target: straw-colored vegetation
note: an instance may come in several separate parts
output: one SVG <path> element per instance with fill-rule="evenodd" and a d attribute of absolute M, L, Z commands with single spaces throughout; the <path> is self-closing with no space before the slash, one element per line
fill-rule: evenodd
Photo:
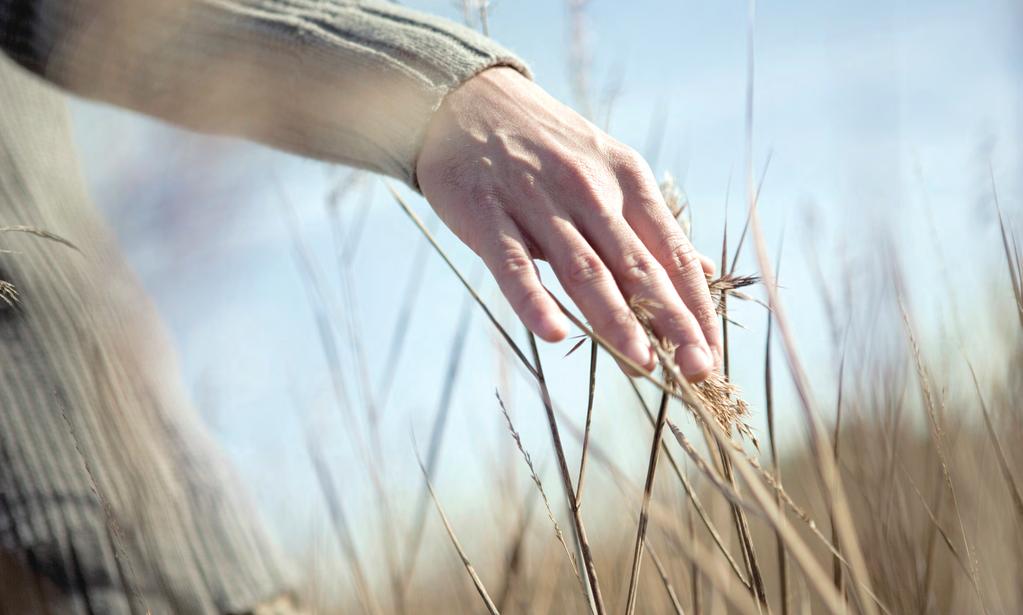
<path fill-rule="evenodd" d="M 543 412 L 556 479 L 545 484 L 501 396 L 495 402 L 519 455 L 495 470 L 492 493 L 479 493 L 473 509 L 497 508 L 497 516 L 459 527 L 445 515 L 434 481 L 451 401 L 450 387 L 461 365 L 469 314 L 464 303 L 443 394 L 421 464 L 425 481 L 411 519 L 396 518 L 382 486 L 379 440 L 365 449 L 382 523 L 383 569 L 368 577 L 340 507 L 331 505 L 333 530 L 338 537 L 358 595 L 310 601 L 317 612 L 422 613 L 785 613 L 1012 613 L 1023 609 L 1018 580 L 1023 570 L 1023 459 L 1018 450 L 1023 434 L 1019 402 L 1023 386 L 1023 264 L 1019 245 L 993 194 L 1010 282 L 1002 285 L 1004 298 L 985 302 L 992 319 L 1011 309 L 1020 320 L 1003 324 L 1008 345 L 980 358 L 985 373 L 976 373 L 964 348 L 927 348 L 921 340 L 900 271 L 893 265 L 881 273 L 893 287 L 874 302 L 897 339 L 849 341 L 848 313 L 863 306 L 834 307 L 826 282 L 817 290 L 827 300 L 838 374 L 837 407 L 823 408 L 803 365 L 779 290 L 775 268 L 756 213 L 760 188 L 749 162 L 745 172 L 748 218 L 731 256 L 724 241 L 720 276 L 708 280 L 725 329 L 736 326 L 727 307 L 737 301 L 754 302 L 768 312 L 765 347 L 728 347 L 724 374 L 696 386 L 687 383 L 672 361 L 672 347 L 650 334 L 660 368 L 635 380 L 617 419 L 649 427 L 646 471 L 639 481 L 591 433 L 595 399 L 621 383 L 601 387 L 595 366 L 602 355 L 632 365 L 562 305 L 581 336 L 569 351 L 590 353 L 586 414 L 563 410 L 553 401 L 533 336 L 525 346 L 506 329 L 413 210 L 393 188 L 392 197 L 422 233 L 425 245 L 442 258 L 501 340 L 504 355 L 535 387 L 537 398 L 518 402 Z M 763 357 L 764 408 L 751 409 L 728 379 L 728 354 L 755 353 Z M 794 388 L 798 424 L 783 429 L 806 435 L 782 453 L 774 389 L 782 381 Z M 688 232 L 687 201 L 669 177 L 661 187 L 668 205 Z M 433 536 L 429 570 L 420 565 L 427 514 L 438 514 L 447 533 Z M 740 253 L 751 244 L 759 271 L 754 276 L 735 273 Z M 407 315 L 417 300 L 420 271 L 411 274 L 401 313 Z M 764 412 L 768 428 L 759 443 L 749 424 L 750 412 Z M 465 2 L 467 20 L 487 25 L 486 6 Z M 394 333 L 388 366 L 402 353 L 405 321 Z M 586 109 L 587 84 L 579 70 L 572 89 Z M 318 475 L 329 498 L 335 480 L 324 465 Z M 571 22 L 578 27 L 585 2 L 569 2 Z M 571 58 L 580 62 L 582 34 L 575 31 Z M 649 323 L 642 301 L 632 303 L 640 322 Z M 324 578 L 310 584 L 309 596 L 320 596 Z M 515 472 L 530 478 L 526 483 L 498 478 Z M 751 136 L 753 87 L 746 92 Z M 790 296 L 811 297 L 814 289 L 792 289 Z M 309 273 L 311 296 L 317 306 L 316 279 Z M 600 474 L 605 493 L 588 488 Z M 368 404 L 369 425 L 376 424 L 374 403 Z M 336 352 L 334 341 L 324 340 L 326 353 Z M 747 161 L 752 161 L 752 137 L 748 139 Z M 333 197 L 343 199 L 350 182 Z"/>
<path fill-rule="evenodd" d="M 640 481 L 590 433 L 595 400 L 605 393 L 594 368 L 602 355 L 630 365 L 563 305 L 582 336 L 569 352 L 590 351 L 586 414 L 565 411 L 553 401 L 534 338 L 524 346 L 505 328 L 406 201 L 392 189 L 394 199 L 463 284 L 473 309 L 481 309 L 505 346 L 506 355 L 535 386 L 537 398 L 518 402 L 543 413 L 556 472 L 543 479 L 499 392 L 494 404 L 519 455 L 494 472 L 528 477 L 528 482 L 493 480 L 493 493 L 474 496 L 499 510 L 496 518 L 460 527 L 443 513 L 444 494 L 433 489 L 451 398 L 448 388 L 460 368 L 469 313 L 465 308 L 452 350 L 445 393 L 423 453 L 423 487 L 411 520 L 393 516 L 386 489 L 375 490 L 386 554 L 377 560 L 387 569 L 367 572 L 339 503 L 331 503 L 331 520 L 357 595 L 312 602 L 317 612 L 420 613 L 424 612 L 591 613 L 836 612 L 890 613 L 1017 612 L 1023 605 L 1016 581 L 1023 561 L 1023 460 L 1017 451 L 1023 432 L 1017 401 L 1023 390 L 1023 274 L 1020 248 L 999 208 L 1004 263 L 1010 277 L 1002 300 L 987 302 L 994 313 L 1010 308 L 1020 316 L 1004 324 L 1009 345 L 981 358 L 986 372 L 977 374 L 964 348 L 924 348 L 896 267 L 886 273 L 896 284 L 882 298 L 899 340 L 873 355 L 869 338 L 857 345 L 838 338 L 838 408 L 821 409 L 805 375 L 768 260 L 760 258 L 761 276 L 737 276 L 733 266 L 742 246 L 710 283 L 727 329 L 729 302 L 756 301 L 768 313 L 767 348 L 730 348 L 730 353 L 757 352 L 764 357 L 765 408 L 751 409 L 723 375 L 694 386 L 686 382 L 672 361 L 672 347 L 650 334 L 660 369 L 630 382 L 633 392 L 617 411 L 620 420 L 649 427 L 647 471 Z M 783 378 L 795 386 L 801 426 L 806 438 L 780 455 L 773 388 Z M 328 501 L 337 500 L 331 469 L 319 461 L 316 467 Z M 766 412 L 768 429 L 759 443 L 747 423 L 752 411 Z M 380 485 L 385 459 L 367 457 L 373 484 Z M 588 488 L 597 474 L 616 492 L 613 498 Z M 428 537 L 425 529 L 430 514 L 436 515 L 447 532 Z M 607 524 L 609 501 L 630 523 Z M 748 222 L 749 238 L 762 241 L 755 212 Z M 641 323 L 649 322 L 642 301 L 633 304 Z M 521 493 L 507 493 L 507 484 L 520 484 Z M 759 286 L 767 300 L 752 299 Z"/>

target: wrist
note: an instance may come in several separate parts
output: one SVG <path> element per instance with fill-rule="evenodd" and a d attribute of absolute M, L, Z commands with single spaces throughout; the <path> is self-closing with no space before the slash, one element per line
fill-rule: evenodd
<path fill-rule="evenodd" d="M 468 133 L 477 140 L 487 141 L 495 123 L 500 121 L 501 109 L 510 98 L 514 98 L 527 87 L 536 87 L 528 76 L 512 66 L 499 65 L 481 71 L 447 93 L 428 123 L 416 163 L 417 186 L 423 188 L 421 178 L 439 170 L 438 165 L 454 155 L 447 143 L 452 135 Z M 508 121 L 511 117 L 505 116 L 503 120 Z"/>

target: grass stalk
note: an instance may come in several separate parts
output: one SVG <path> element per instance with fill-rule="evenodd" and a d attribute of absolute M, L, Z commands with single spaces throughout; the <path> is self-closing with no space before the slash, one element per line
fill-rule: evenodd
<path fill-rule="evenodd" d="M 961 511 L 956 490 L 952 478 L 945 446 L 942 426 L 939 418 L 927 368 L 924 364 L 920 347 L 904 302 L 901 287 L 901 280 L 897 277 L 897 301 L 907 337 L 909 342 L 927 417 L 930 428 L 929 432 L 937 454 L 942 477 L 952 503 L 953 511 L 958 522 L 961 538 L 968 563 L 968 575 L 976 593 L 982 609 L 985 613 L 989 612 L 980 587 L 978 564 L 971 549 Z"/>
<path fill-rule="evenodd" d="M 578 566 L 559 524 L 555 516 L 539 475 L 536 471 L 530 455 L 526 450 L 522 442 L 520 434 L 515 428 L 509 413 L 499 394 L 497 394 L 497 400 L 508 430 L 528 469 L 532 481 L 540 496 L 555 533 L 556 539 L 563 548 L 572 569 L 582 589 L 584 601 L 589 602 L 586 584 L 578 572 Z"/>
<path fill-rule="evenodd" d="M 750 580 L 750 588 L 761 605 L 767 606 L 767 597 L 761 569 L 756 554 L 749 528 L 748 520 L 740 507 L 733 503 L 730 508 Z M 723 356 L 723 371 L 726 381 L 730 378 L 729 318 L 727 304 L 728 292 L 721 292 L 719 306 L 721 321 Z M 727 205 L 722 239 L 721 260 L 721 269 L 723 273 L 728 270 L 728 222 Z M 728 459 L 719 453 L 722 471 L 734 490 L 738 491 Z M 743 239 L 746 231 L 744 227 Z"/>
<path fill-rule="evenodd" d="M 818 463 L 818 477 L 828 504 L 834 515 L 843 552 L 848 554 L 855 580 L 859 605 L 866 615 L 875 615 L 876 609 L 870 595 L 866 565 L 838 471 L 830 452 L 829 438 L 813 402 L 807 378 L 795 350 L 795 344 L 776 285 L 757 211 L 757 196 L 754 191 L 753 176 L 753 138 L 756 0 L 748 0 L 746 123 L 746 181 L 750 215 L 750 227 L 763 280 L 768 293 L 770 307 L 774 312 L 789 368 L 811 436 L 811 450 Z"/>
<path fill-rule="evenodd" d="M 640 571 L 644 553 L 649 516 L 649 510 L 654 484 L 664 428 L 666 423 L 670 397 L 667 393 L 662 393 L 649 454 L 648 467 L 645 481 L 630 575 L 626 606 L 626 615 L 633 615 L 636 604 Z"/>
<path fill-rule="evenodd" d="M 537 375 L 537 381 L 543 403 L 566 499 L 570 506 L 575 533 L 582 555 L 582 560 L 589 586 L 593 609 L 597 615 L 605 615 L 606 611 L 591 548 L 586 532 L 571 479 L 568 466 L 553 407 L 553 403 L 548 389 L 534 335 L 531 332 L 528 336 Z"/>
<path fill-rule="evenodd" d="M 598 351 L 598 345 L 591 341 L 590 350 L 587 408 L 578 477 L 576 484 L 576 507 L 581 505 L 586 465 L 589 449 L 596 384 L 596 374 Z"/>
<path fill-rule="evenodd" d="M 984 399 L 976 373 L 972 364 L 967 359 L 967 364 L 975 387 L 979 404 L 981 408 L 987 433 L 998 460 L 999 466 L 1020 520 L 1023 521 L 1023 495 L 1010 467 L 1007 454 L 996 432 L 990 412 Z"/>
<path fill-rule="evenodd" d="M 500 323 L 494 314 L 435 239 L 430 231 L 420 218 L 411 208 L 392 185 L 388 184 L 388 189 L 397 203 L 425 237 L 470 294 L 515 354 L 518 359 L 534 378 L 538 377 L 536 370 L 518 345 L 507 331 Z"/>
<path fill-rule="evenodd" d="M 767 310 L 764 369 L 765 407 L 768 429 L 768 437 L 774 475 L 780 487 L 781 481 L 780 458 L 777 444 L 776 413 L 774 398 L 772 351 L 773 315 L 772 310 Z M 788 569 L 788 559 L 780 533 L 775 532 L 777 563 L 778 567 L 779 597 L 781 608 L 781 615 L 789 615 L 791 599 L 789 592 Z M 775 496 L 776 505 L 781 507 L 780 496 L 780 489 Z"/>
<path fill-rule="evenodd" d="M 686 615 L 674 587 L 668 575 L 668 572 L 665 566 L 653 545 L 648 544 L 647 547 L 651 560 L 654 564 L 673 610 L 675 615 Z"/>
<path fill-rule="evenodd" d="M 500 615 L 500 613 L 464 550 L 436 494 L 428 473 L 417 450 L 416 457 L 430 497 L 433 501 L 450 540 L 456 551 L 464 567 L 486 608 L 491 615 Z"/>
<path fill-rule="evenodd" d="M 682 486 L 686 495 L 720 553 L 726 560 L 735 574 L 738 581 L 748 589 L 751 589 L 749 581 L 745 578 L 739 566 L 725 544 L 721 535 L 704 506 L 699 495 L 686 474 L 679 466 L 673 453 L 662 439 L 661 446 L 662 452 Z M 656 426 L 656 418 L 646 403 L 634 381 L 630 378 L 629 383 L 637 398 L 640 406 L 652 427 Z"/>

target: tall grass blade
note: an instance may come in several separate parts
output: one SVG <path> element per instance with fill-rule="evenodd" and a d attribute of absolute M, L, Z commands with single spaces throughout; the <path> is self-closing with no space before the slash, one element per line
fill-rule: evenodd
<path fill-rule="evenodd" d="M 531 332 L 528 336 L 534 361 L 538 384 L 548 423 L 559 471 L 562 481 L 566 500 L 571 509 L 574 530 L 582 555 L 582 560 L 589 586 L 593 609 L 597 615 L 605 615 L 606 611 L 591 548 L 586 532 L 571 479 L 568 466 L 553 407 L 553 403 L 548 389 L 535 339 Z"/>
<path fill-rule="evenodd" d="M 765 410 L 767 419 L 769 446 L 771 451 L 772 467 L 777 482 L 780 488 L 782 483 L 779 453 L 777 444 L 776 415 L 774 400 L 772 350 L 772 339 L 774 319 L 773 312 L 768 308 L 765 341 L 764 376 Z M 789 592 L 788 569 L 788 559 L 781 536 L 776 532 L 776 548 L 778 571 L 779 593 L 779 600 L 781 604 L 781 615 L 789 615 L 791 604 Z M 784 243 L 784 236 L 779 243 L 776 270 L 780 276 L 782 247 Z M 780 506 L 781 493 L 776 493 L 776 505 Z"/>
<path fill-rule="evenodd" d="M 1020 259 L 1019 248 L 1014 239 L 1010 241 L 1008 228 L 1002 213 L 993 170 L 989 166 L 992 188 L 992 195 L 998 218 L 1001 236 L 1013 291 L 1017 306 L 1017 314 L 1022 328 L 1023 326 L 1023 263 Z"/>
<path fill-rule="evenodd" d="M 867 615 L 876 614 L 875 602 L 870 598 L 869 581 L 865 560 L 855 529 L 838 470 L 830 453 L 829 438 L 813 402 L 807 378 L 795 350 L 795 344 L 776 285 L 757 211 L 757 196 L 754 192 L 753 173 L 753 145 L 756 0 L 748 0 L 747 53 L 746 128 L 746 183 L 750 214 L 750 227 L 763 280 L 774 312 L 789 368 L 811 436 L 811 451 L 818 463 L 818 475 L 824 495 L 835 517 L 840 543 L 850 562 L 860 609 Z"/>
<path fill-rule="evenodd" d="M 921 350 L 903 299 L 901 277 L 897 276 L 897 301 L 907 337 L 909 342 L 930 429 L 930 433 L 938 459 L 943 481 L 951 499 L 954 513 L 957 519 L 966 558 L 969 564 L 968 575 L 973 585 L 982 609 L 985 613 L 989 612 L 980 588 L 979 567 L 970 546 L 957 494 L 949 466 L 945 445 L 942 425 L 938 416 L 928 371 L 924 364 Z"/>
<path fill-rule="evenodd" d="M 576 485 L 576 507 L 581 506 L 584 481 L 591 432 L 596 383 L 596 374 L 598 351 L 598 345 L 591 340 L 590 345 L 590 352 L 587 406 L 583 440 L 578 477 Z"/>
<path fill-rule="evenodd" d="M 435 492 L 427 470 L 423 463 L 417 449 L 416 456 L 430 497 L 433 501 L 451 542 L 457 552 L 460 559 L 488 612 L 492 615 L 501 615 L 459 541 L 455 532 Z"/>
<path fill-rule="evenodd" d="M 699 495 L 686 474 L 679 466 L 672 452 L 662 438 L 661 446 L 663 454 L 668 461 L 693 507 L 697 513 L 720 553 L 726 560 L 735 574 L 738 581 L 751 591 L 750 583 L 743 575 L 738 564 L 725 545 L 724 541 L 703 504 Z M 630 378 L 629 383 L 637 398 L 640 406 L 652 427 L 656 426 L 656 418 L 646 403 L 634 381 Z"/>
<path fill-rule="evenodd" d="M 413 222 L 430 243 L 480 307 L 513 351 L 522 364 L 533 376 L 537 377 L 536 370 L 517 344 L 506 330 L 498 321 L 494 314 L 440 246 L 427 227 L 400 195 L 389 183 L 388 188 L 393 197 L 405 213 Z"/>
<path fill-rule="evenodd" d="M 972 364 L 967 358 L 967 363 L 975 388 L 984 419 L 986 430 L 999 463 L 999 467 L 1002 473 L 1020 520 L 1023 521 L 1023 494 L 1016 479 L 1013 474 L 1004 448 L 996 432 L 991 415 L 983 396 L 977 375 Z"/>
<path fill-rule="evenodd" d="M 675 615 L 686 615 L 682 606 L 676 591 L 668 576 L 668 572 L 665 566 L 653 545 L 647 544 L 647 550 L 658 572 L 659 577 L 664 587 Z"/>
<path fill-rule="evenodd" d="M 515 428 L 509 413 L 500 395 L 495 393 L 501 411 L 506 423 L 507 428 L 528 469 L 531 478 L 541 498 L 550 521 L 554 530 L 556 539 L 563 548 L 575 576 L 581 587 L 584 601 L 588 602 L 589 599 L 585 582 L 579 574 L 578 565 L 565 538 L 561 528 L 554 514 L 541 480 L 535 469 L 531 456 L 526 450 L 522 442 L 520 434 Z"/>
<path fill-rule="evenodd" d="M 667 416 L 670 398 L 666 393 L 662 393 L 649 455 L 648 466 L 644 487 L 635 543 L 626 604 L 626 615 L 633 615 L 636 605 L 639 577 L 643 556 L 649 518 L 649 510 L 654 484 L 658 460 L 662 442 L 662 436 Z"/>

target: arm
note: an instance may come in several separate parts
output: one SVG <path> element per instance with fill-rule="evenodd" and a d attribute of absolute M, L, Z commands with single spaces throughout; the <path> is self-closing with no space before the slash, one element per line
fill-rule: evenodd
<path fill-rule="evenodd" d="M 720 359 L 721 335 L 703 272 L 709 268 L 669 213 L 650 169 L 640 157 L 532 83 L 523 64 L 499 46 L 465 28 L 384 2 L 339 0 L 0 0 L 0 45 L 25 66 L 75 93 L 135 109 L 194 129 L 241 136 L 307 156 L 354 165 L 399 177 L 421 190 L 447 225 L 485 261 L 520 318 L 538 336 L 553 342 L 567 335 L 569 324 L 542 287 L 532 259 L 545 258 L 594 329 L 637 363 L 652 369 L 654 361 L 644 333 L 629 307 L 630 298 L 647 298 L 655 333 L 678 345 L 676 358 L 684 374 L 695 380 L 706 377 Z"/>
<path fill-rule="evenodd" d="M 415 163 L 428 120 L 449 91 L 488 67 L 507 65 L 526 73 L 526 67 L 508 51 L 467 28 L 386 2 L 283 0 L 0 0 L 0 47 L 26 68 L 77 94 L 132 109 L 196 130 L 244 137 L 302 155 L 362 167 L 415 183 Z"/>

